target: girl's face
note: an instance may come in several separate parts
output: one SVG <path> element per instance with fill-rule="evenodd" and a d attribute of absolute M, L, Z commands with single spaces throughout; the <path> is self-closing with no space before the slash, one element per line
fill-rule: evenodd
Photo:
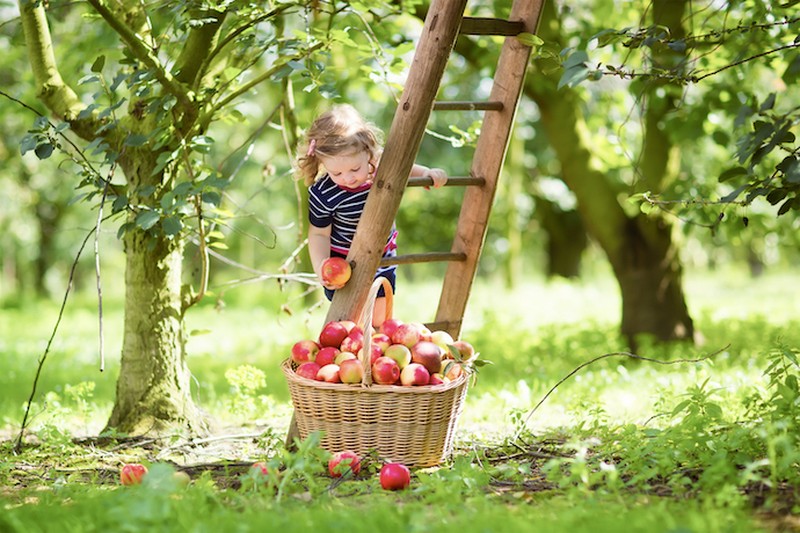
<path fill-rule="evenodd" d="M 373 174 L 374 166 L 370 160 L 368 152 L 363 151 L 357 153 L 330 157 L 326 156 L 319 156 L 320 162 L 335 183 L 339 186 L 352 189 L 357 188 L 369 182 L 374 178 Z"/>

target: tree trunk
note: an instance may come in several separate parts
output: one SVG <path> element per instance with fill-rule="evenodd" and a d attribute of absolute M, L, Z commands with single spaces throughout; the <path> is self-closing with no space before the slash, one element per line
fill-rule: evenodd
<path fill-rule="evenodd" d="M 622 304 L 621 332 L 632 349 L 636 351 L 638 335 L 651 335 L 660 340 L 693 339 L 694 327 L 685 302 L 682 283 L 682 270 L 677 247 L 673 240 L 671 223 L 657 215 L 627 214 L 619 202 L 620 190 L 610 182 L 591 152 L 591 135 L 582 116 L 580 97 L 573 89 L 557 89 L 559 70 L 543 64 L 537 74 L 526 78 L 525 93 L 535 100 L 541 110 L 541 122 L 561 164 L 562 178 L 577 197 L 579 211 L 589 233 L 599 244 L 609 259 L 621 290 Z M 647 184 L 656 192 L 663 186 L 668 168 L 670 145 L 658 146 L 657 138 L 663 143 L 663 137 L 650 133 L 645 142 L 643 172 L 647 174 Z M 546 2 L 539 34 L 543 39 L 557 42 L 560 37 L 558 19 L 552 2 Z"/>
<path fill-rule="evenodd" d="M 574 210 L 564 211 L 554 202 L 540 195 L 535 196 L 536 206 L 535 214 L 538 221 L 547 236 L 547 277 L 559 276 L 566 278 L 580 278 L 582 256 L 588 244 L 586 229 L 579 213 Z"/>
<path fill-rule="evenodd" d="M 183 306 L 181 299 L 181 271 L 183 248 L 180 240 L 150 237 L 138 229 L 125 233 L 126 259 L 126 288 L 124 333 L 120 373 L 117 385 L 115 406 L 106 427 L 128 434 L 155 433 L 178 426 L 197 432 L 205 431 L 206 427 L 190 396 L 190 373 L 186 363 Z"/>

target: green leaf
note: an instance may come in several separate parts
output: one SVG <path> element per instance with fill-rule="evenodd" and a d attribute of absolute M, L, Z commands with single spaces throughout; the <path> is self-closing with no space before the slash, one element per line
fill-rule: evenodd
<path fill-rule="evenodd" d="M 151 228 L 159 221 L 160 217 L 159 213 L 154 211 L 141 211 L 137 216 L 135 220 L 135 224 L 143 230 L 147 230 Z"/>
<path fill-rule="evenodd" d="M 530 47 L 536 47 L 540 46 L 545 43 L 541 38 L 531 33 L 524 32 L 517 35 L 516 38 L 523 44 Z"/>
<path fill-rule="evenodd" d="M 134 147 L 142 146 L 146 142 L 148 138 L 147 136 L 140 134 L 130 134 L 125 140 L 124 145 Z"/>
<path fill-rule="evenodd" d="M 743 175 L 747 175 L 747 169 L 740 166 L 736 166 L 724 171 L 719 177 L 718 180 L 721 184 L 722 183 L 729 180 L 737 176 Z"/>
<path fill-rule="evenodd" d="M 191 150 L 200 153 L 209 153 L 214 143 L 213 138 L 204 135 L 194 136 L 189 144 Z"/>
<path fill-rule="evenodd" d="M 103 55 L 99 55 L 101 56 L 97 57 L 92 65 L 90 70 L 97 73 L 101 72 L 104 66 L 105 62 L 105 56 Z"/>
<path fill-rule="evenodd" d="M 54 146 L 50 143 L 38 144 L 34 150 L 34 151 L 39 160 L 43 160 L 49 158 L 52 154 L 54 150 Z"/>
<path fill-rule="evenodd" d="M 180 217 L 174 216 L 168 216 L 161 221 L 161 225 L 163 229 L 165 234 L 169 236 L 174 236 L 179 234 L 183 227 Z"/>
<path fill-rule="evenodd" d="M 217 206 L 221 203 L 221 196 L 219 193 L 212 191 L 207 192 L 203 192 L 201 196 L 202 200 L 207 203 Z"/>

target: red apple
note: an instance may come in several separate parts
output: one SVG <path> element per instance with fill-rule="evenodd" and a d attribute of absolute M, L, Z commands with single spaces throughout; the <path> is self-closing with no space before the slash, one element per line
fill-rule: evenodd
<path fill-rule="evenodd" d="M 302 377 L 313 380 L 317 380 L 317 376 L 320 369 L 320 365 L 315 362 L 308 362 L 300 365 L 296 370 L 296 374 Z"/>
<path fill-rule="evenodd" d="M 351 470 L 354 477 L 356 475 L 360 472 L 360 458 L 354 451 L 345 450 L 333 454 L 328 463 L 329 474 L 335 478 L 341 477 Z"/>
<path fill-rule="evenodd" d="M 412 354 L 409 348 L 402 344 L 391 344 L 386 350 L 383 355 L 391 358 L 395 360 L 402 371 L 412 360 Z"/>
<path fill-rule="evenodd" d="M 130 463 L 123 466 L 120 473 L 120 478 L 122 485 L 136 485 L 141 484 L 143 477 L 148 471 L 147 467 L 138 463 Z"/>
<path fill-rule="evenodd" d="M 395 318 L 389 318 L 382 323 L 380 327 L 380 333 L 387 335 L 391 340 L 391 338 L 398 327 L 403 324 L 402 320 Z"/>
<path fill-rule="evenodd" d="M 334 361 L 335 364 L 340 365 L 347 360 L 353 359 L 357 359 L 357 356 L 350 352 L 344 351 L 339 353 L 336 357 Z"/>
<path fill-rule="evenodd" d="M 256 462 L 250 466 L 251 470 L 256 472 L 260 475 L 264 475 L 265 476 L 269 474 L 267 466 L 265 462 Z"/>
<path fill-rule="evenodd" d="M 439 346 L 430 341 L 420 341 L 411 348 L 412 362 L 422 364 L 432 374 L 440 371 L 442 362 L 442 351 Z"/>
<path fill-rule="evenodd" d="M 370 347 L 371 354 L 370 357 L 370 364 L 372 364 L 376 361 L 378 357 L 384 356 L 384 353 L 380 346 L 379 346 L 371 342 Z M 363 360 L 363 347 L 357 354 L 358 358 Z"/>
<path fill-rule="evenodd" d="M 338 348 L 330 346 L 325 346 L 319 350 L 314 361 L 321 367 L 334 362 L 336 357 L 340 352 Z"/>
<path fill-rule="evenodd" d="M 371 339 L 371 343 L 380 347 L 381 350 L 384 351 L 391 345 L 391 338 L 387 334 L 378 332 L 380 333 L 374 333 Z"/>
<path fill-rule="evenodd" d="M 331 383 L 341 383 L 340 374 L 340 369 L 339 365 L 335 364 L 329 364 L 320 368 L 317 374 L 317 380 L 326 382 Z"/>
<path fill-rule="evenodd" d="M 345 326 L 349 334 L 354 328 L 358 327 L 356 323 L 350 320 L 341 320 L 340 323 Z"/>
<path fill-rule="evenodd" d="M 385 356 L 380 356 L 372 366 L 372 376 L 374 381 L 379 384 L 389 385 L 394 384 L 399 380 L 401 370 L 395 360 Z"/>
<path fill-rule="evenodd" d="M 424 366 L 418 363 L 411 363 L 401 370 L 400 380 L 403 386 L 420 386 L 429 384 L 431 374 Z"/>
<path fill-rule="evenodd" d="M 477 355 L 475 349 L 469 342 L 460 339 L 453 342 L 452 345 L 458 350 L 458 354 L 454 358 L 461 361 L 466 363 L 474 360 Z"/>
<path fill-rule="evenodd" d="M 440 372 L 446 379 L 450 380 L 454 380 L 460 377 L 464 372 L 463 364 L 459 362 L 451 360 L 442 360 L 442 366 Z"/>
<path fill-rule="evenodd" d="M 407 488 L 410 484 L 410 471 L 406 466 L 400 463 L 387 463 L 381 468 L 379 476 L 381 487 L 386 490 L 401 490 Z"/>
<path fill-rule="evenodd" d="M 305 362 L 314 361 L 316 356 L 320 349 L 320 347 L 314 340 L 302 340 L 297 342 L 292 346 L 291 353 L 292 360 L 296 363 L 301 364 Z"/>
<path fill-rule="evenodd" d="M 428 384 L 431 385 L 438 385 L 447 383 L 450 381 L 449 379 L 444 377 L 439 373 L 433 373 L 435 374 L 431 374 L 430 379 Z"/>
<path fill-rule="evenodd" d="M 339 257 L 329 257 L 321 264 L 321 278 L 325 285 L 333 287 L 341 287 L 345 285 L 350 278 L 352 272 L 350 264 L 344 259 Z"/>
<path fill-rule="evenodd" d="M 358 328 L 354 328 L 343 340 L 340 347 L 342 351 L 350 352 L 355 354 L 360 350 L 363 345 L 364 337 L 363 332 Z"/>
<path fill-rule="evenodd" d="M 362 363 L 359 359 L 353 358 L 341 362 L 339 372 L 340 378 L 342 382 L 352 384 L 361 383 L 364 375 L 364 368 Z"/>
<path fill-rule="evenodd" d="M 421 340 L 421 333 L 417 325 L 412 323 L 404 323 L 397 327 L 391 337 L 393 344 L 403 344 L 410 348 Z"/>
<path fill-rule="evenodd" d="M 324 325 L 319 338 L 319 344 L 323 347 L 330 346 L 339 348 L 343 340 L 349 333 L 345 325 L 338 321 L 331 321 Z"/>

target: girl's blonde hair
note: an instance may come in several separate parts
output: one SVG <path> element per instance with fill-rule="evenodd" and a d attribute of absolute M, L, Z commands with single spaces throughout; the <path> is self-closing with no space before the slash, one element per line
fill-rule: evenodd
<path fill-rule="evenodd" d="M 372 124 L 366 121 L 352 106 L 343 104 L 336 106 L 320 115 L 312 124 L 306 133 L 305 139 L 300 148 L 296 163 L 296 170 L 298 175 L 303 178 L 306 185 L 312 185 L 320 173 L 320 161 L 319 156 L 328 157 L 356 154 L 364 151 L 368 152 L 370 161 L 378 161 L 381 151 L 381 132 Z"/>

